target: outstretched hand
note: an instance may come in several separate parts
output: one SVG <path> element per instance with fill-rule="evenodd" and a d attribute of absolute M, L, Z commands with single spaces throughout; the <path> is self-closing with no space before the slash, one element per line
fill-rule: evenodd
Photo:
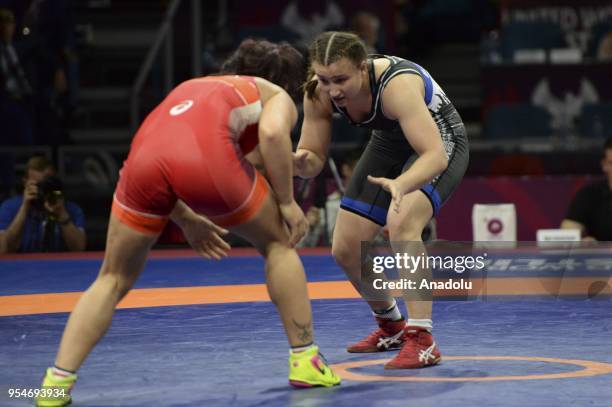
<path fill-rule="evenodd" d="M 404 193 L 401 191 L 397 181 L 395 180 L 383 177 L 375 177 L 368 175 L 368 181 L 381 187 L 392 195 L 393 208 L 396 213 L 399 213 L 400 206 Z"/>
<path fill-rule="evenodd" d="M 198 254 L 207 259 L 214 259 L 219 260 L 226 256 L 231 247 L 221 236 L 227 235 L 229 231 L 217 225 L 202 215 L 197 215 L 181 226 L 187 241 Z"/>

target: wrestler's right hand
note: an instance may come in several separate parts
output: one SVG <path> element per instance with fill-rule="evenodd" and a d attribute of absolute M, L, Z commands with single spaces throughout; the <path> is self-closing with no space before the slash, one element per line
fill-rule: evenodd
<path fill-rule="evenodd" d="M 291 203 L 279 205 L 282 217 L 288 226 L 290 234 L 289 241 L 290 246 L 293 247 L 303 238 L 308 230 L 308 222 L 303 212 L 294 199 Z"/>

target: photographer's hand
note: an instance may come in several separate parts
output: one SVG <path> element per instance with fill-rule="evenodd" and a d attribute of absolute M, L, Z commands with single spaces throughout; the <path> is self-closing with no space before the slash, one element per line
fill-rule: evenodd
<path fill-rule="evenodd" d="M 47 199 L 44 203 L 45 208 L 54 219 L 60 223 L 64 222 L 70 218 L 70 216 L 65 207 L 64 198 L 59 198 L 54 201 L 56 202 L 50 203 Z"/>
<path fill-rule="evenodd" d="M 86 235 L 84 229 L 74 224 L 70 214 L 67 210 L 65 205 L 65 201 L 63 197 L 57 197 L 51 202 L 45 199 L 44 206 L 54 221 L 59 225 L 61 236 L 66 248 L 70 251 L 81 251 L 86 249 Z"/>
<path fill-rule="evenodd" d="M 4 241 L 0 246 L 0 254 L 5 253 L 12 253 L 18 251 L 20 246 L 24 230 L 24 227 L 29 209 L 38 197 L 38 192 L 37 181 L 33 180 L 27 180 L 24 185 L 23 200 L 20 208 L 2 237 Z"/>
<path fill-rule="evenodd" d="M 38 189 L 37 182 L 33 180 L 28 180 L 25 184 L 23 195 L 23 201 L 22 205 L 27 209 L 32 203 L 34 201 L 38 198 Z"/>

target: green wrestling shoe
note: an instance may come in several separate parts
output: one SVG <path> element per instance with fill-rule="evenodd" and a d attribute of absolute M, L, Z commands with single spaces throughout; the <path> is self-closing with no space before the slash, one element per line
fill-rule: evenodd
<path fill-rule="evenodd" d="M 62 407 L 71 404 L 72 400 L 70 393 L 73 386 L 77 379 L 77 375 L 73 374 L 65 377 L 60 377 L 53 375 L 53 368 L 48 368 L 38 395 L 35 400 L 36 400 L 36 407 Z"/>
<path fill-rule="evenodd" d="M 341 383 L 340 377 L 336 375 L 328 365 L 324 357 L 320 354 L 317 346 L 312 346 L 311 348 L 299 353 L 290 352 L 289 363 L 289 381 L 292 386 L 300 388 L 321 387 L 332 387 Z"/>

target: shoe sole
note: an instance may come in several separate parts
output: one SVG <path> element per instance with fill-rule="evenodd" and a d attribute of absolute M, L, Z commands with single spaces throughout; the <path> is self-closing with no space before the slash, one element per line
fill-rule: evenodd
<path fill-rule="evenodd" d="M 401 347 L 394 347 L 392 348 L 384 349 L 382 350 L 377 348 L 372 350 L 371 348 L 366 350 L 360 350 L 350 349 L 348 348 L 345 350 L 349 353 L 374 353 L 383 352 L 396 351 L 401 349 Z"/>
<path fill-rule="evenodd" d="M 62 406 L 60 407 L 65 407 L 70 405 L 71 403 L 72 405 L 72 399 L 70 399 L 66 404 L 62 404 Z M 36 400 L 34 406 L 36 407 L 40 407 L 40 406 Z"/>
<path fill-rule="evenodd" d="M 339 385 L 340 383 L 335 384 L 331 385 L 316 384 L 312 384 L 304 382 L 292 380 L 289 380 L 290 385 L 297 388 L 303 389 L 307 388 L 322 387 L 331 387 Z"/>
<path fill-rule="evenodd" d="M 434 366 L 440 363 L 443 357 L 439 357 L 432 362 L 428 364 L 421 366 L 406 367 L 402 367 L 394 366 L 386 364 L 383 369 L 390 370 L 394 370 L 413 369 L 417 369 L 429 367 Z"/>
<path fill-rule="evenodd" d="M 315 387 L 315 385 L 303 382 L 290 380 L 289 382 L 293 387 L 300 388 L 308 388 Z"/>

